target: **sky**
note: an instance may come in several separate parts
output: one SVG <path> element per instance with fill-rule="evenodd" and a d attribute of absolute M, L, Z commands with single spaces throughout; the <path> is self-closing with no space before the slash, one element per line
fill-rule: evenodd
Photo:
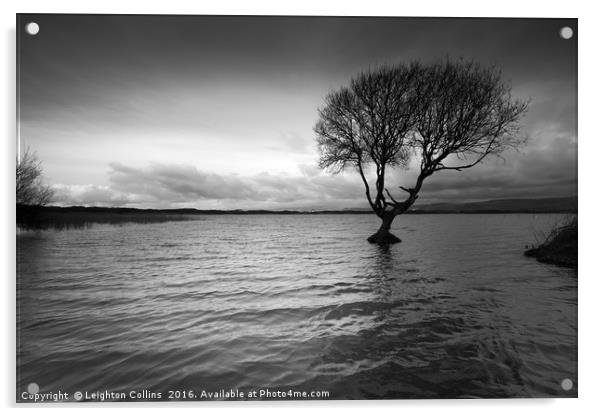
<path fill-rule="evenodd" d="M 461 58 L 499 67 L 515 98 L 530 100 L 528 112 L 522 120 L 521 134 L 529 138 L 526 145 L 464 171 L 440 172 L 425 180 L 419 202 L 462 202 L 509 198 L 565 197 L 577 195 L 577 19 L 491 19 L 195 16 L 20 15 L 18 19 L 18 121 L 21 150 L 27 147 L 36 152 L 42 164 L 45 181 L 55 189 L 54 205 L 123 206 L 145 208 L 251 209 L 327 209 L 368 208 L 360 177 L 352 170 L 337 175 L 319 170 L 313 127 L 327 92 L 346 86 L 355 74 L 378 66 L 418 60 L 425 63 Z M 392 171 L 387 178 L 387 186 L 412 185 L 416 175 L 414 163 L 409 169 Z M 36 21 L 41 29 L 35 37 L 24 32 L 25 24 Z M 561 27 L 571 26 L 575 34 L 570 40 L 560 37 Z"/>

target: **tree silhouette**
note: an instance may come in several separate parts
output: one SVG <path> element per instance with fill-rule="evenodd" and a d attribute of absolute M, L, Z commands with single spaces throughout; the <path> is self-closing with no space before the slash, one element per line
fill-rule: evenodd
<path fill-rule="evenodd" d="M 16 164 L 16 205 L 41 206 L 46 205 L 51 199 L 53 195 L 52 189 L 47 185 L 43 184 L 42 179 L 42 171 L 41 164 L 36 155 L 28 147 L 21 158 Z"/>
<path fill-rule="evenodd" d="M 409 209 L 416 200 L 425 180 L 436 172 L 444 170 L 462 171 L 481 162 L 489 155 L 499 155 L 503 150 L 520 145 L 525 140 L 518 137 L 518 121 L 527 108 L 527 102 L 512 99 L 510 85 L 503 82 L 500 70 L 495 67 L 484 68 L 474 62 L 448 61 L 427 65 L 416 62 L 406 65 L 388 66 L 360 74 L 351 81 L 350 85 L 328 94 L 323 107 L 319 109 L 319 119 L 314 128 L 320 155 L 319 166 L 337 173 L 349 167 L 357 169 L 364 184 L 366 197 L 372 209 L 382 221 L 381 228 L 367 240 L 374 243 L 393 243 L 401 241 L 389 231 L 394 218 Z M 385 186 L 387 167 L 407 168 L 413 156 L 420 160 L 420 171 L 412 188 L 399 187 L 404 193 L 405 199 L 394 197 Z M 365 174 L 369 168 L 375 168 L 376 181 L 372 189 Z"/>

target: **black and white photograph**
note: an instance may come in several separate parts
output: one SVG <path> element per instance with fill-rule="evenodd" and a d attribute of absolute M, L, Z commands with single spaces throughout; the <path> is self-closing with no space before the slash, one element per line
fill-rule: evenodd
<path fill-rule="evenodd" d="M 578 398 L 578 346 L 577 18 L 531 18 L 255 15 L 33 14 L 16 14 L 16 175 L 16 403 L 48 403 L 255 401 L 310 401 L 438 399 Z"/>

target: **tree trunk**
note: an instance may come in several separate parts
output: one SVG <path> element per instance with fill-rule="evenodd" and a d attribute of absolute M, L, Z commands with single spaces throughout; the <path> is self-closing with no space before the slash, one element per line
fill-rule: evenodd
<path fill-rule="evenodd" d="M 382 223 L 378 231 L 367 239 L 370 243 L 379 244 L 393 244 L 401 242 L 401 239 L 390 233 L 391 225 L 396 215 L 394 212 L 385 212 L 381 218 L 382 219 Z"/>

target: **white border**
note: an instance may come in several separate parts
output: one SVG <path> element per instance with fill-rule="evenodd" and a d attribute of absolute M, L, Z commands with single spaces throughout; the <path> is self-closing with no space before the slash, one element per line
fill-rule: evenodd
<path fill-rule="evenodd" d="M 14 184 L 15 138 L 15 13 L 109 13 L 132 14 L 252 14 L 450 16 L 523 17 L 579 17 L 579 211 L 580 230 L 579 316 L 579 399 L 562 399 L 395 401 L 228 403 L 160 404 L 144 404 L 144 413 L 163 414 L 169 408 L 197 413 L 224 411 L 257 414 L 300 414 L 339 411 L 362 415 L 373 409 L 381 414 L 428 415 L 432 414 L 461 415 L 472 414 L 505 415 L 509 413 L 544 412 L 549 415 L 588 414 L 601 407 L 597 402 L 600 374 L 600 311 L 596 307 L 602 294 L 602 276 L 595 261 L 599 254 L 596 246 L 600 240 L 600 190 L 599 171 L 602 139 L 599 126 L 601 87 L 600 29 L 602 17 L 594 2 L 506 0 L 499 2 L 449 0 L 429 1 L 342 1 L 308 0 L 292 3 L 259 0 L 245 1 L 130 1 L 120 0 L 84 1 L 44 0 L 7 1 L 0 2 L 3 31 L 2 77 L 4 96 L 1 102 L 4 131 L 2 155 L 2 183 L 3 197 L 0 209 L 2 222 L 1 263 L 4 267 L 2 282 L 3 305 L 0 390 L 2 405 L 12 413 L 17 408 L 30 412 L 38 408 L 14 405 L 15 389 L 15 260 Z M 101 407 L 84 405 L 85 411 L 95 414 L 118 411 L 126 411 L 137 404 L 112 404 Z M 44 406 L 43 411 L 53 414 L 81 412 L 83 406 Z"/>

